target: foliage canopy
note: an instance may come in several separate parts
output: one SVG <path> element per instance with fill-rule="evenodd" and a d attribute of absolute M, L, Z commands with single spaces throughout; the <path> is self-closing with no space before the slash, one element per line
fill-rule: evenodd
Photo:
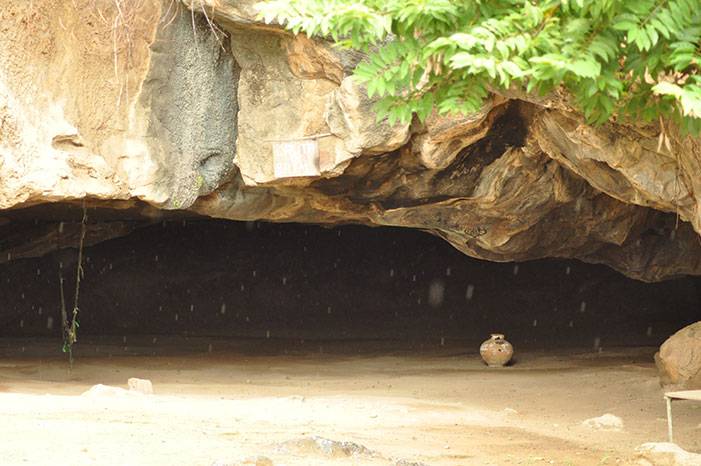
<path fill-rule="evenodd" d="M 369 95 L 381 97 L 377 105 L 378 116 L 408 122 L 415 113 L 423 121 L 435 107 L 442 113 L 470 113 L 479 110 L 490 91 L 514 89 L 543 95 L 562 85 L 573 97 L 573 104 L 579 108 L 591 124 L 602 124 L 610 119 L 651 121 L 658 118 L 671 119 L 686 133 L 698 134 L 701 129 L 701 49 L 701 0 L 291 0 L 271 0 L 257 5 L 266 22 L 278 21 L 292 31 L 333 39 L 341 46 L 362 50 L 370 55 L 355 69 L 354 76 L 366 85 Z"/>

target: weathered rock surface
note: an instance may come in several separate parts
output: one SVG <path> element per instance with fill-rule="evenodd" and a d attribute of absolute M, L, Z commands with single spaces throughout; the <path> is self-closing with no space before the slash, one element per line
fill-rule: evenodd
<path fill-rule="evenodd" d="M 624 425 L 622 419 L 619 417 L 609 413 L 603 415 L 598 417 L 587 419 L 582 422 L 582 426 L 594 430 L 617 431 L 622 431 Z"/>
<path fill-rule="evenodd" d="M 669 387 L 691 389 L 701 389 L 701 320 L 683 328 L 670 337 L 661 345 L 660 350 L 655 356 L 655 361 L 659 372 L 661 385 Z"/>
<path fill-rule="evenodd" d="M 442 237 L 469 256 L 498 261 L 525 260 L 544 257 L 569 257 L 606 264 L 640 280 L 655 281 L 686 274 L 701 274 L 701 143 L 696 139 L 673 137 L 672 152 L 658 145 L 659 128 L 611 124 L 592 129 L 566 107 L 546 100 L 523 101 L 514 95 L 495 95 L 478 114 L 459 117 L 432 116 L 423 124 L 393 125 L 377 120 L 365 91 L 349 75 L 361 55 L 339 51 L 324 42 L 290 34 L 257 20 L 252 1 L 215 0 L 142 1 L 123 9 L 109 0 L 36 0 L 30 4 L 10 3 L 0 9 L 0 190 L 0 209 L 87 198 L 92 205 L 140 201 L 159 209 L 179 209 L 220 218 L 323 223 L 358 223 L 418 228 Z M 12 244 L 29 255 L 42 248 Z"/>
<path fill-rule="evenodd" d="M 695 466 L 701 464 L 701 454 L 692 453 L 684 450 L 677 445 L 672 443 L 661 442 L 659 443 L 651 442 L 643 444 L 636 449 L 636 465 L 641 466 Z"/>

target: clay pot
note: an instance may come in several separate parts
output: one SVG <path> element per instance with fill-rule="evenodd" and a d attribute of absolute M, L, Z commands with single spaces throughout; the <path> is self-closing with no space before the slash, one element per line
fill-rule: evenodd
<path fill-rule="evenodd" d="M 490 367 L 500 367 L 506 365 L 511 359 L 513 355 L 513 347 L 505 338 L 503 334 L 491 334 L 490 338 L 482 343 L 480 347 L 480 354 L 485 363 Z"/>

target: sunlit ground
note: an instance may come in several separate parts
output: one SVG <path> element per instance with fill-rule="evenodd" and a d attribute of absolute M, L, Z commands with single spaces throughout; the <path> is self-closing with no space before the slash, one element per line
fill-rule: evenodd
<path fill-rule="evenodd" d="M 265 456 L 275 465 L 453 465 L 551 464 L 574 465 L 627 464 L 640 443 L 666 440 L 665 408 L 652 361 L 653 348 L 615 349 L 600 352 L 570 350 L 566 353 L 518 352 L 515 366 L 493 370 L 482 365 L 474 349 L 450 341 L 443 347 L 411 347 L 393 342 L 357 342 L 196 339 L 144 336 L 136 338 L 82 339 L 77 346 L 77 362 L 70 373 L 58 340 L 0 340 L 0 456 L 2 465 L 192 465 L 233 464 L 251 456 Z M 688 450 L 701 451 L 701 405 L 675 404 L 676 437 L 679 444 Z M 151 379 L 156 394 L 148 396 L 121 391 L 81 395 L 98 383 L 126 389 L 129 376 Z M 581 421 L 608 413 L 621 417 L 624 424 L 622 431 L 600 431 L 582 426 Z"/>

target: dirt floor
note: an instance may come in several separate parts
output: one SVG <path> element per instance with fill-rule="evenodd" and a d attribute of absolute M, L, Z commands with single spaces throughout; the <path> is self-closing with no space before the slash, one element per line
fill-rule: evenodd
<path fill-rule="evenodd" d="M 275 465 L 427 465 L 431 466 L 537 464 L 576 465 L 630 464 L 635 447 L 645 442 L 666 440 L 665 408 L 652 361 L 653 348 L 613 349 L 602 351 L 520 352 L 514 366 L 495 370 L 482 365 L 473 348 L 401 344 L 394 342 L 313 342 L 269 340 L 237 340 L 140 336 L 80 340 L 75 367 L 70 373 L 56 340 L 0 339 L 0 464 L 5 465 L 227 465 L 255 456 L 267 457 Z M 701 405 L 681 402 L 675 405 L 676 440 L 686 450 L 701 451 Z M 150 396 L 105 389 L 98 393 L 80 395 L 98 383 L 125 388 L 128 377 L 149 378 L 156 393 Z M 582 421 L 608 413 L 621 417 L 624 426 L 621 431 L 597 430 L 583 426 Z"/>

